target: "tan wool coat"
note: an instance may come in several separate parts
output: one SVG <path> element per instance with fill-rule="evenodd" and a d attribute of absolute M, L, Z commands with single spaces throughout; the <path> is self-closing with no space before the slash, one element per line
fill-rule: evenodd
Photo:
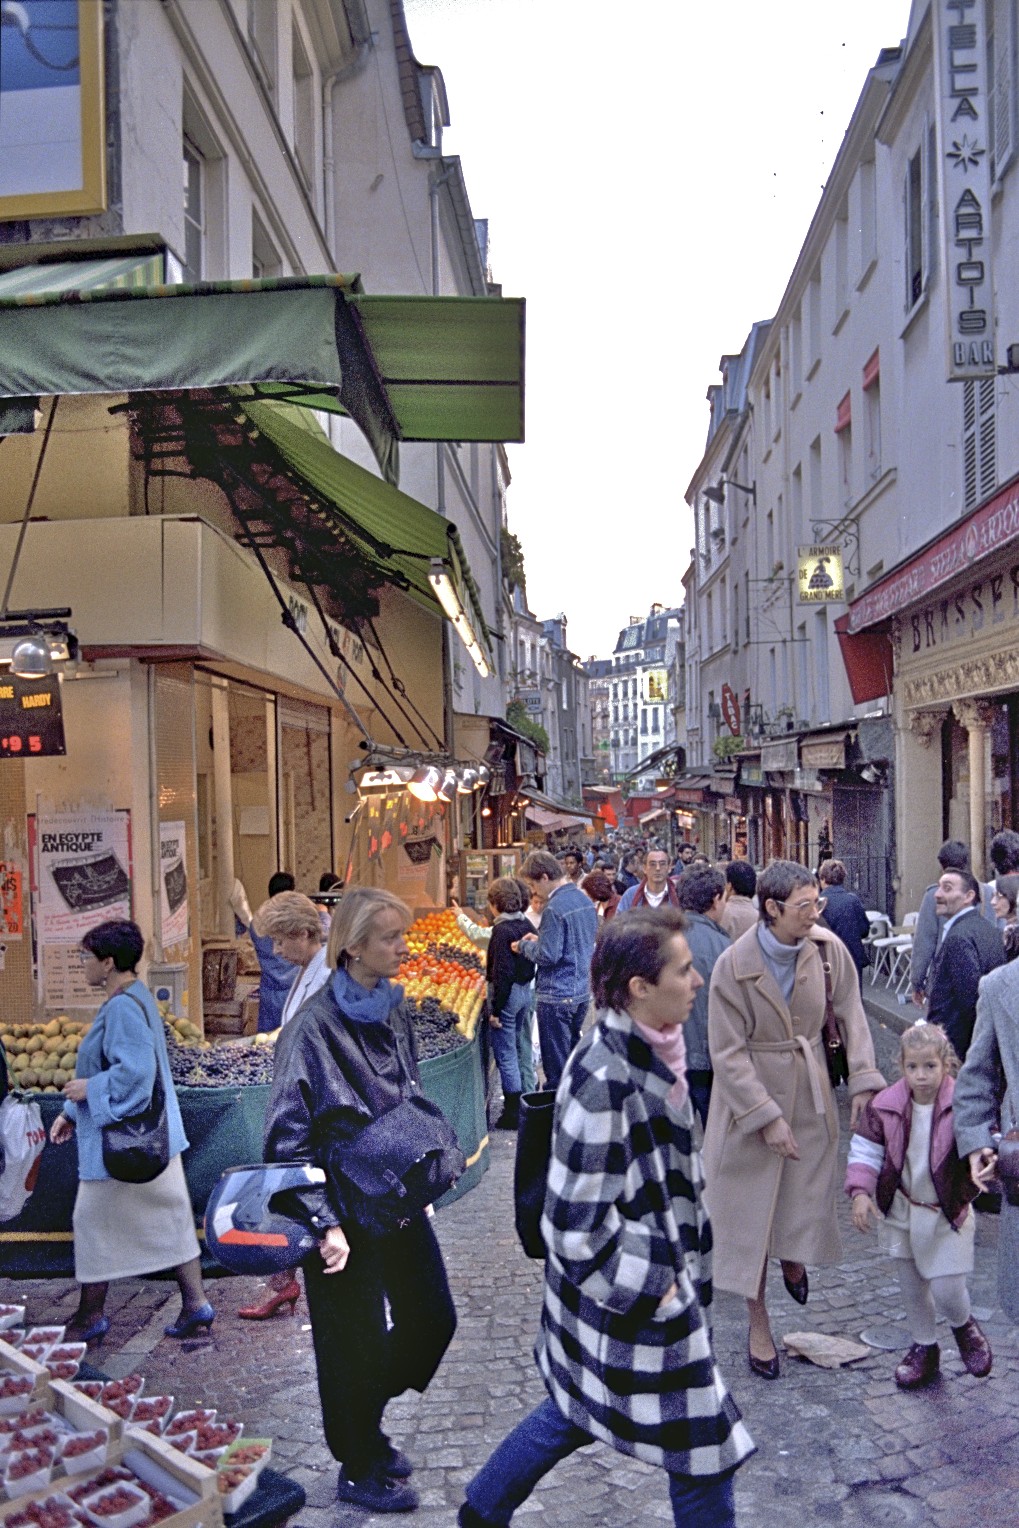
<path fill-rule="evenodd" d="M 761 1271 L 768 1255 L 820 1267 L 838 1262 L 842 1251 L 835 1210 L 838 1193 L 838 1118 L 823 1051 L 825 992 L 821 950 L 830 962 L 834 1010 L 849 1055 L 849 1095 L 879 1091 L 886 1083 L 876 1067 L 872 1040 L 860 999 L 857 972 L 846 948 L 830 931 L 816 926 L 798 954 L 792 1003 L 787 1007 L 766 962 L 754 927 L 720 955 L 713 970 L 709 999 L 709 1042 L 715 1081 L 704 1140 L 705 1195 L 714 1231 L 714 1286 L 752 1299 L 757 1293 Z M 799 1161 L 777 1156 L 765 1144 L 759 1131 L 781 1116 L 789 1123 L 799 1149 Z"/>

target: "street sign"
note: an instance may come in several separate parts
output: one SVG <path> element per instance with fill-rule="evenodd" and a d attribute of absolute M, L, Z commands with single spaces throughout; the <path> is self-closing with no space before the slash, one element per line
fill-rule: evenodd
<path fill-rule="evenodd" d="M 22 679 L 8 672 L 0 680 L 0 759 L 65 755 L 66 751 L 62 714 L 62 698 L 60 680 L 55 674 L 42 679 Z"/>
<path fill-rule="evenodd" d="M 722 717 L 733 736 L 740 736 L 741 721 L 739 701 L 730 685 L 726 683 L 722 686 L 721 697 L 721 709 Z"/>

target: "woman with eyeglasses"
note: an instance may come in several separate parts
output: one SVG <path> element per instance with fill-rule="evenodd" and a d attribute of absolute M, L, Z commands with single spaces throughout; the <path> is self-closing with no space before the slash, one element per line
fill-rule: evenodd
<path fill-rule="evenodd" d="M 839 1121 L 823 1047 L 827 987 L 848 1058 L 852 1126 L 874 1093 L 884 1087 L 860 997 L 856 970 L 848 950 L 831 931 L 816 924 L 823 907 L 810 871 L 796 862 L 774 861 L 757 880 L 759 921 L 720 955 L 713 970 L 709 998 L 709 1046 L 715 1076 L 704 1144 L 706 1196 L 714 1230 L 714 1286 L 746 1297 L 750 1319 L 748 1358 L 751 1371 L 763 1379 L 778 1379 L 780 1370 L 765 1299 L 768 1258 L 780 1259 L 786 1292 L 801 1306 L 810 1295 L 806 1267 L 832 1265 L 841 1259 L 841 1243 L 837 1223 Z"/>

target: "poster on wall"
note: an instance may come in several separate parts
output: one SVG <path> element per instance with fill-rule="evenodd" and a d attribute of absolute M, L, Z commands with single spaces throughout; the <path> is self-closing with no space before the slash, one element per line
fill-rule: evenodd
<path fill-rule="evenodd" d="M 7 941 L 22 939 L 24 928 L 23 899 L 23 874 L 21 864 L 10 860 L 2 860 L 0 864 L 0 939 Z"/>
<path fill-rule="evenodd" d="M 132 918 L 132 860 L 129 810 L 86 808 L 71 812 L 43 813 L 28 820 L 33 900 L 43 1002 L 47 1008 L 97 1007 L 102 999 L 102 990 L 89 988 L 83 979 L 79 950 L 80 940 L 88 930 L 107 920 Z"/>
<path fill-rule="evenodd" d="M 2 41 L 0 45 L 0 218 L 22 218 L 103 211 L 105 206 L 105 130 L 103 97 L 102 0 L 15 0 L 2 6 Z"/>
<path fill-rule="evenodd" d="M 189 935 L 185 826 L 183 822 L 161 822 L 159 830 L 160 844 L 161 929 L 161 943 L 164 950 L 187 940 Z"/>

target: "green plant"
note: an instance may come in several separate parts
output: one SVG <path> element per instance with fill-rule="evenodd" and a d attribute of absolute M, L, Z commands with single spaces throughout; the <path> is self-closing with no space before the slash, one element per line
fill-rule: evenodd
<path fill-rule="evenodd" d="M 721 760 L 730 758 L 741 752 L 745 746 L 745 741 L 742 735 L 723 735 L 716 738 L 712 745 L 712 750 L 715 757 Z"/>
<path fill-rule="evenodd" d="M 500 533 L 500 545 L 502 572 L 503 578 L 511 590 L 518 586 L 526 596 L 526 579 L 522 546 L 518 537 L 503 526 Z"/>
<path fill-rule="evenodd" d="M 532 741 L 541 752 L 547 755 L 550 748 L 549 738 L 543 726 L 532 719 L 523 701 L 516 699 L 509 703 L 506 712 L 506 720 L 514 729 Z"/>

